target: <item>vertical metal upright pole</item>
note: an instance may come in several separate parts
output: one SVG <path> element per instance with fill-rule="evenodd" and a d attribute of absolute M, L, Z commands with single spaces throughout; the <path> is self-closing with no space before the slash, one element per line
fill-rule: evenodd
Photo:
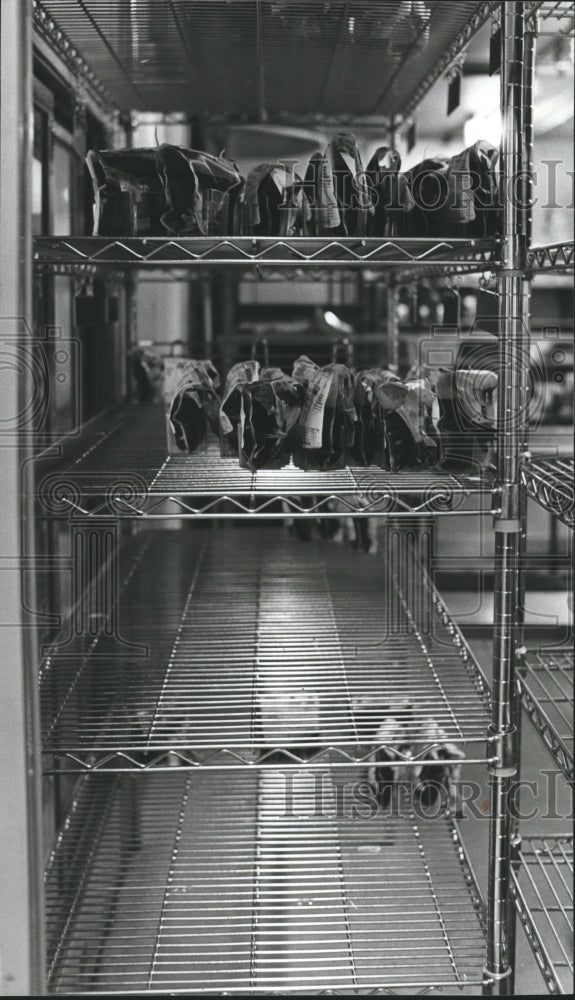
<path fill-rule="evenodd" d="M 525 250 L 531 245 L 532 230 L 533 174 L 533 91 L 535 64 L 535 49 L 536 35 L 532 18 L 525 26 L 523 69 L 522 132 L 524 139 L 523 163 L 524 178 L 520 193 L 520 213 L 519 224 Z M 524 643 L 527 542 L 527 493 L 521 488 L 518 500 L 520 527 L 520 536 L 516 649 L 516 668 L 520 671 L 524 653 Z M 512 719 L 515 727 L 516 755 L 516 771 L 515 782 L 519 785 L 521 776 L 522 714 L 521 699 L 516 676 L 511 688 L 512 704 Z M 517 914 L 514 906 L 509 908 L 507 936 L 510 971 L 510 993 L 515 993 Z M 519 819 L 516 812 L 511 818 L 511 867 L 518 867 L 520 863 L 521 845 L 521 832 Z M 530 281 L 524 280 L 522 285 L 523 301 L 523 320 L 527 328 L 525 352 L 529 354 Z M 521 425 L 522 437 L 520 444 L 520 455 L 522 459 L 528 456 L 528 427 L 526 419 Z M 515 796 L 515 807 L 519 810 L 520 800 Z M 524 367 L 529 363 L 525 356 Z"/>
<path fill-rule="evenodd" d="M 532 210 L 534 195 L 534 167 L 533 163 L 534 147 L 533 105 L 537 25 L 533 15 L 525 26 L 523 84 L 523 122 L 524 150 L 523 160 L 524 182 L 522 186 L 521 229 L 525 252 L 530 248 L 532 240 Z M 520 515 L 522 523 L 522 541 L 520 575 L 520 632 L 518 636 L 519 645 L 523 648 L 524 638 L 525 594 L 525 561 L 527 553 L 527 493 L 523 488 L 520 493 Z M 525 352 L 529 355 L 530 339 L 530 315 L 531 281 L 526 279 L 523 282 L 523 310 L 526 333 Z M 529 457 L 528 423 L 526 418 L 522 423 L 521 459 Z M 528 390 L 526 385 L 525 389 L 526 395 Z"/>
<path fill-rule="evenodd" d="M 501 264 L 499 274 L 502 314 L 499 347 L 498 425 L 497 434 L 498 456 L 497 490 L 498 510 L 495 515 L 495 575 L 492 716 L 490 732 L 498 762 L 490 767 L 490 821 L 487 934 L 487 954 L 484 988 L 485 995 L 510 995 L 512 988 L 508 932 L 511 925 L 510 866 L 512 839 L 510 791 L 517 772 L 517 749 L 514 704 L 515 667 L 520 606 L 519 579 L 522 522 L 521 511 L 520 461 L 525 432 L 528 379 L 528 342 L 525 288 L 526 245 L 517 193 L 525 161 L 525 140 L 523 125 L 524 3 L 504 2 L 502 8 L 501 104 L 502 122 L 501 178 L 503 205 Z"/>
<path fill-rule="evenodd" d="M 2 463 L 0 537 L 0 725 L 2 744 L 0 779 L 0 994 L 8 996 L 45 995 L 43 976 L 43 936 L 40 767 L 37 680 L 38 660 L 33 610 L 36 606 L 33 589 L 34 521 L 31 457 L 36 393 L 43 390 L 35 360 L 31 318 L 31 221 L 30 188 L 32 120 L 32 4 L 15 0 L 2 0 L 0 9 L 0 353 L 2 357 L 2 392 L 0 396 L 0 455 Z"/>

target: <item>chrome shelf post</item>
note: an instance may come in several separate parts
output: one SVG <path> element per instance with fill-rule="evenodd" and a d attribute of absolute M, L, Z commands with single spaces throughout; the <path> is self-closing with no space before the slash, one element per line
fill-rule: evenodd
<path fill-rule="evenodd" d="M 498 475 L 499 509 L 495 514 L 495 562 L 493 692 L 491 734 L 499 748 L 499 763 L 490 766 L 491 817 L 489 847 L 487 950 L 484 991 L 485 995 L 510 995 L 513 989 L 510 941 L 511 913 L 510 873 L 513 831 L 508 803 L 510 786 L 517 773 L 517 733 L 513 711 L 517 641 L 521 603 L 519 580 L 522 539 L 520 460 L 525 437 L 529 354 L 526 246 L 522 212 L 518 198 L 525 189 L 526 141 L 523 128 L 524 84 L 525 11 L 523 2 L 502 3 L 501 24 L 501 72 L 503 231 L 499 285 L 502 307 L 502 326 L 499 339 L 498 443 Z"/>

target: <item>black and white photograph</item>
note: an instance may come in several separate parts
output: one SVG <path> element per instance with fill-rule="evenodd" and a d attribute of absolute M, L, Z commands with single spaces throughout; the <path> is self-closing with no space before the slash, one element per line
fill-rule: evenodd
<path fill-rule="evenodd" d="M 223 997 L 572 995 L 574 986 L 573 890 L 574 168 L 574 1 L 558 0 L 0 0 L 0 996 Z"/>

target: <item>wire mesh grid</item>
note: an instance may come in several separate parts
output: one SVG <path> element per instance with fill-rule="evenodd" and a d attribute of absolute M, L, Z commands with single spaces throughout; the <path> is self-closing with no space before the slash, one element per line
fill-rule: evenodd
<path fill-rule="evenodd" d="M 525 657 L 519 676 L 523 706 L 558 765 L 569 780 L 573 779 L 573 648 L 556 648 L 550 647 L 529 651 Z"/>
<path fill-rule="evenodd" d="M 47 922 L 51 990 L 55 993 L 224 993 L 354 993 L 480 984 L 484 954 L 482 905 L 457 832 L 448 817 L 428 821 L 406 811 L 392 816 L 352 814 L 341 806 L 341 784 L 326 770 L 321 783 L 301 772 L 287 784 L 286 773 L 277 769 L 262 773 L 206 773 L 86 778 L 46 874 Z"/>
<path fill-rule="evenodd" d="M 573 528 L 575 524 L 574 465 L 574 458 L 562 457 L 541 457 L 530 461 L 522 467 L 522 481 L 530 496 L 537 501 L 540 505 L 554 514 L 569 527 Z"/>
<path fill-rule="evenodd" d="M 438 743 L 476 744 L 468 759 L 484 760 L 489 695 L 481 671 L 410 550 L 409 532 L 389 538 L 387 562 L 331 543 L 295 542 L 283 529 L 250 527 L 153 533 L 120 597 L 113 627 L 105 620 L 99 636 L 74 640 L 76 629 L 47 655 L 42 676 L 44 750 L 61 758 L 60 767 L 68 770 L 166 768 L 175 762 L 190 768 L 276 764 L 278 751 L 287 765 L 365 763 L 376 747 L 388 746 L 403 766 L 411 766 Z M 391 718 L 396 721 L 379 735 L 380 727 Z"/>
<path fill-rule="evenodd" d="M 573 839 L 570 835 L 522 838 L 519 868 L 513 869 L 512 878 L 516 905 L 530 944 L 550 993 L 573 994 Z"/>
<path fill-rule="evenodd" d="M 434 469 L 390 473 L 376 467 L 362 468 L 352 466 L 325 472 L 302 471 L 291 464 L 279 470 L 261 470 L 255 473 L 240 468 L 237 458 L 222 459 L 217 442 L 209 442 L 206 452 L 193 455 L 167 455 L 166 417 L 162 406 L 132 406 L 94 426 L 55 472 L 52 458 L 36 462 L 40 515 L 67 517 L 74 515 L 104 518 L 235 517 L 257 513 L 259 517 L 339 516 L 346 514 L 431 513 L 439 515 L 456 511 L 467 514 L 489 512 L 482 499 L 494 489 L 488 473 L 456 474 Z"/>
<path fill-rule="evenodd" d="M 39 7 L 52 18 L 111 93 L 114 100 L 123 110 L 180 110 L 195 115 L 257 120 L 314 117 L 318 115 L 354 116 L 398 112 L 423 80 L 428 88 L 442 70 L 436 68 L 446 50 L 457 51 L 489 16 L 490 4 L 474 2 L 437 2 L 403 5 L 390 0 L 265 0 L 195 2 L 186 0 L 39 0 Z"/>

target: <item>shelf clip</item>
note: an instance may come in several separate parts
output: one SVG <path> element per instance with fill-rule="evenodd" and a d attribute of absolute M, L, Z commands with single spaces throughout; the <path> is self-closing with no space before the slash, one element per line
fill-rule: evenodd
<path fill-rule="evenodd" d="M 487 968 L 484 968 L 484 986 L 495 986 L 511 976 L 511 967 L 507 967 L 503 972 L 495 972 Z M 486 995 L 503 995 L 507 992 L 506 988 L 504 993 L 499 988 L 493 989 Z"/>
<path fill-rule="evenodd" d="M 494 531 L 499 532 L 516 533 L 521 531 L 521 521 L 519 516 L 520 508 L 520 483 L 504 483 L 496 487 L 493 492 L 492 503 L 492 513 L 494 517 Z"/>
<path fill-rule="evenodd" d="M 515 726 L 508 730 L 501 732 L 496 731 L 493 726 L 490 726 L 488 739 L 489 749 L 493 750 L 498 761 L 488 764 L 488 769 L 492 775 L 499 777 L 514 776 L 517 772 L 517 730 Z"/>

